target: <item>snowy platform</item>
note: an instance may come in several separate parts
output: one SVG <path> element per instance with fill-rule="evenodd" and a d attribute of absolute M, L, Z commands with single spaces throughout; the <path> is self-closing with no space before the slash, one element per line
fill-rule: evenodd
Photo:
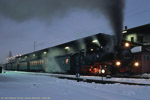
<path fill-rule="evenodd" d="M 94 83 L 78 82 L 72 80 L 53 78 L 55 77 L 50 77 L 48 74 L 46 75 L 22 72 L 8 72 L 6 73 L 0 74 L 0 100 L 149 100 L 150 96 L 149 94 L 150 92 L 150 86 L 138 86 L 130 85 L 112 84 L 98 84 Z M 100 78 L 98 77 L 94 77 L 82 76 L 80 77 L 95 78 Z M 127 80 L 132 81 L 137 82 L 137 80 L 133 79 L 129 79 Z M 144 84 L 145 83 L 149 82 L 149 78 L 148 80 L 144 80 Z M 139 79 L 138 82 L 143 81 L 143 79 Z M 124 81 L 128 79 L 117 79 L 119 80 L 123 80 Z M 110 79 L 113 80 L 113 79 L 114 78 Z"/>

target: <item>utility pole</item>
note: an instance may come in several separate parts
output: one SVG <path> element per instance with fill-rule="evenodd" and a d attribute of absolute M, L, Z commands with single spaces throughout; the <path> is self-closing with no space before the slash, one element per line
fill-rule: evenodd
<path fill-rule="evenodd" d="M 34 53 L 36 49 L 36 46 L 42 45 L 44 42 L 39 43 L 34 41 Z M 37 45 L 37 43 L 38 43 L 38 44 Z"/>
<path fill-rule="evenodd" d="M 13 52 L 9 51 L 8 58 L 8 62 L 11 62 L 12 60 L 12 53 Z"/>
<path fill-rule="evenodd" d="M 36 42 L 34 40 L 34 53 L 35 51 Z"/>

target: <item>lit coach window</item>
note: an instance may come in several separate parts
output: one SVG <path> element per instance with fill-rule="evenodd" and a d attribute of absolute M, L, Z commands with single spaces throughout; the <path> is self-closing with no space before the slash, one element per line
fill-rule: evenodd
<path fill-rule="evenodd" d="M 66 62 L 67 65 L 69 63 L 69 59 L 67 58 L 65 62 Z"/>

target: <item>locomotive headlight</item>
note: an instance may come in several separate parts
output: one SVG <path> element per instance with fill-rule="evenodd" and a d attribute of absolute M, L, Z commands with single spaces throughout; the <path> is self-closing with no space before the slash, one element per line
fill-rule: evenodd
<path fill-rule="evenodd" d="M 104 68 L 103 70 L 102 68 L 102 74 L 106 73 L 105 72 Z"/>
<path fill-rule="evenodd" d="M 120 66 L 121 64 L 121 62 L 120 61 L 116 61 L 116 66 Z"/>
<path fill-rule="evenodd" d="M 139 65 L 139 62 L 135 62 L 134 65 L 136 67 L 140 66 Z"/>
<path fill-rule="evenodd" d="M 126 47 L 129 47 L 130 45 L 131 44 L 127 42 L 123 45 Z"/>

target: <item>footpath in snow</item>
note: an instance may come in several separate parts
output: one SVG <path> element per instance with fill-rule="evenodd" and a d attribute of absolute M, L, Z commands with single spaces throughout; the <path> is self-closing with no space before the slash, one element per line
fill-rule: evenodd
<path fill-rule="evenodd" d="M 77 82 L 72 80 L 60 79 L 48 76 L 48 75 L 35 74 L 16 72 L 5 72 L 7 73 L 0 74 L 0 100 L 149 100 L 150 96 L 149 94 L 150 92 L 150 86 L 138 86 L 130 85 L 112 84 L 100 84 L 81 82 Z M 150 81 L 149 80 L 145 81 L 146 83 Z M 128 80 L 132 81 L 132 78 Z M 135 81 L 134 78 L 133 81 Z"/>

